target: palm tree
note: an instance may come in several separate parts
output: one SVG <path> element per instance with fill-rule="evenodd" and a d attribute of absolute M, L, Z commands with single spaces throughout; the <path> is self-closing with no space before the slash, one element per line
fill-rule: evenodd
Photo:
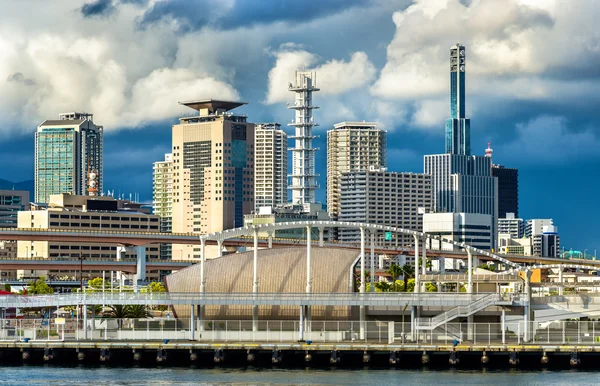
<path fill-rule="evenodd" d="M 389 292 L 391 288 L 391 285 L 388 283 L 384 281 L 380 281 L 382 282 L 376 282 L 375 285 L 376 290 L 377 290 L 380 292 Z"/>
<path fill-rule="evenodd" d="M 386 273 L 390 274 L 392 276 L 393 284 L 393 291 L 396 292 L 396 281 L 398 277 L 402 274 L 402 268 L 396 264 L 391 264 Z"/>
<path fill-rule="evenodd" d="M 409 278 L 414 277 L 414 267 L 409 264 L 405 264 L 401 267 L 399 267 L 403 276 L 404 280 L 404 290 L 407 291 L 408 287 L 408 282 Z"/>
<path fill-rule="evenodd" d="M 127 318 L 127 306 L 121 305 L 111 305 L 110 307 L 109 305 L 109 310 L 103 312 L 103 318 L 109 318 L 122 319 Z"/>
<path fill-rule="evenodd" d="M 126 306 L 128 318 L 137 319 L 151 318 L 153 317 L 148 310 L 145 305 L 128 305 L 130 306 Z"/>

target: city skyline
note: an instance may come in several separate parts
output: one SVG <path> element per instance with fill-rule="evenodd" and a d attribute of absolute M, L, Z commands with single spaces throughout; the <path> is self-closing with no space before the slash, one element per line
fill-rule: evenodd
<path fill-rule="evenodd" d="M 469 68 L 474 74 L 467 83 L 467 91 L 477 103 L 467 103 L 467 116 L 472 119 L 471 154 L 483 155 L 487 142 L 491 141 L 495 150 L 493 162 L 519 168 L 521 193 L 520 218 L 553 218 L 561 228 L 562 245 L 592 249 L 598 247 L 594 225 L 585 221 L 598 213 L 593 201 L 595 148 L 598 143 L 597 117 L 589 107 L 576 105 L 575 98 L 556 99 L 552 96 L 563 84 L 565 93 L 577 93 L 573 88 L 581 79 L 595 79 L 593 72 L 587 71 L 580 57 L 590 51 L 576 46 L 573 55 L 579 59 L 565 64 L 543 55 L 534 55 L 538 64 L 522 51 L 503 51 L 517 36 L 509 35 L 493 40 L 499 28 L 491 32 L 481 26 L 469 24 L 464 32 L 448 31 L 446 36 L 420 34 L 415 37 L 420 47 L 405 43 L 400 33 L 422 18 L 447 18 L 460 10 L 473 14 L 484 9 L 485 4 L 467 6 L 449 0 L 445 9 L 427 8 L 423 2 L 400 2 L 384 6 L 369 2 L 355 2 L 342 6 L 338 4 L 302 20 L 290 20 L 278 14 L 270 20 L 241 25 L 253 33 L 277 22 L 284 23 L 282 37 L 270 37 L 257 43 L 271 50 L 250 55 L 252 68 L 226 75 L 224 69 L 191 61 L 187 67 L 212 74 L 226 96 L 251 102 L 239 112 L 248 114 L 251 122 L 276 121 L 285 126 L 292 118 L 285 106 L 290 97 L 286 84 L 294 79 L 286 74 L 302 64 L 319 72 L 319 92 L 314 103 L 322 106 L 315 119 L 321 123 L 314 146 L 322 149 L 316 154 L 320 188 L 316 201 L 324 201 L 325 171 L 324 134 L 334 123 L 352 119 L 379 121 L 382 128 L 389 130 L 388 163 L 390 170 L 422 172 L 422 154 L 443 153 L 444 120 L 447 116 L 447 48 L 457 41 L 469 48 Z M 30 114 L 19 114 L 21 106 L 2 116 L 0 127 L 11 127 L 12 133 L 4 139 L 5 156 L 15 166 L 0 177 L 15 181 L 33 178 L 32 132 L 43 119 L 50 119 L 63 112 L 83 109 L 94 114 L 98 122 L 105 126 L 105 188 L 125 192 L 140 192 L 144 202 L 151 199 L 152 163 L 170 152 L 170 127 L 180 113 L 148 114 L 142 109 L 129 116 L 112 114 L 112 109 L 99 110 L 84 94 L 79 106 L 44 105 L 42 114 L 19 93 L 14 93 L 9 102 L 2 98 L 4 107 L 28 105 Z M 149 37 L 153 29 L 177 29 L 172 37 L 181 43 L 207 31 L 192 23 L 182 29 L 163 22 L 182 18 L 175 5 L 161 10 L 151 6 L 117 5 L 110 15 L 84 15 L 83 3 L 73 2 L 69 9 L 58 9 L 83 24 L 125 23 L 127 17 L 142 15 L 146 27 L 139 33 Z M 511 1 L 508 8 L 518 11 L 516 16 L 500 15 L 500 23 L 513 23 L 526 33 L 553 36 L 573 23 L 573 15 L 560 13 L 560 3 L 546 9 L 528 8 Z M 340 47 L 328 52 L 325 43 L 293 31 L 299 25 L 312 23 L 321 34 L 331 25 L 338 27 L 365 11 L 382 21 L 382 28 L 374 33 L 375 48 L 363 39 L 335 36 L 323 40 L 337 41 Z M 27 92 L 47 84 L 39 69 L 10 57 L 0 68 L 0 77 L 9 91 Z M 414 67 L 400 68 L 418 60 L 432 62 L 423 68 L 427 82 L 422 82 L 420 95 L 400 74 L 414 74 Z M 146 71 L 148 83 L 150 74 L 178 75 L 183 83 L 185 65 L 163 65 Z M 572 185 L 574 179 L 583 181 L 585 186 L 570 191 L 571 200 L 562 200 L 561 185 Z M 129 63 L 109 49 L 96 58 L 101 62 L 111 58 L 126 68 Z M 177 109 L 177 101 L 186 99 L 176 95 L 173 88 L 167 87 L 168 109 Z M 560 78 L 553 70 L 572 65 L 575 80 Z M 213 33 L 219 36 L 236 35 L 236 30 L 215 25 Z M 47 34 L 50 38 L 67 39 L 48 26 Z M 132 122 L 131 115 L 151 117 L 149 122 Z M 585 101 L 591 106 L 595 104 L 597 93 L 590 93 Z M 110 42 L 110 33 L 98 37 L 99 45 Z M 31 49 L 26 55 L 34 55 L 33 37 L 26 39 Z M 48 68 L 45 75 L 51 79 L 56 70 Z M 55 58 L 63 58 L 63 52 L 50 52 Z M 490 71 L 483 68 L 499 58 Z M 523 47 L 536 40 L 530 36 Z M 539 26 L 537 33 L 526 25 Z M 489 43 L 474 41 L 478 36 Z M 503 87 L 484 89 L 491 84 Z M 24 116 L 35 121 L 21 122 Z M 346 27 L 343 34 L 359 33 L 352 32 Z M 136 126 L 137 130 L 117 130 Z M 579 25 L 588 27 L 584 18 Z M 222 95 L 206 95 L 217 99 Z"/>

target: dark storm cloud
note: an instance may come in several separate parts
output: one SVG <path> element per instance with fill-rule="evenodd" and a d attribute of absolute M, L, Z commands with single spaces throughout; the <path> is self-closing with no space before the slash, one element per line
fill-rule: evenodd
<path fill-rule="evenodd" d="M 17 72 L 12 74 L 7 78 L 7 81 L 12 82 L 21 83 L 27 86 L 31 86 L 36 84 L 35 80 L 25 77 L 21 72 Z"/>
<path fill-rule="evenodd" d="M 305 22 L 349 9 L 353 7 L 367 5 L 368 0 L 329 0 L 324 2 L 320 0 L 306 0 L 302 1 L 284 0 L 259 1 L 255 0 L 237 0 L 229 10 L 222 2 L 214 0 L 168 0 L 155 3 L 144 15 L 140 25 L 145 26 L 162 21 L 176 21 L 181 32 L 197 30 L 209 25 L 215 28 L 226 30 L 281 21 L 286 22 Z"/>
<path fill-rule="evenodd" d="M 82 15 L 85 17 L 108 16 L 115 12 L 118 6 L 123 4 L 144 5 L 148 3 L 148 0 L 97 0 L 92 2 L 84 4 L 81 10 Z"/>
<path fill-rule="evenodd" d="M 82 6 L 81 10 L 82 16 L 86 17 L 107 16 L 111 14 L 115 11 L 115 7 L 112 3 L 112 0 L 97 0 L 90 3 L 87 3 Z"/>

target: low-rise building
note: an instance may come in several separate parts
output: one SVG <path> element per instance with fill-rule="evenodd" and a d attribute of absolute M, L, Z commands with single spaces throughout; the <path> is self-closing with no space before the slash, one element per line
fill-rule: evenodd
<path fill-rule="evenodd" d="M 462 243 L 484 250 L 492 250 L 494 237 L 493 217 L 490 215 L 466 213 L 425 213 L 423 217 L 423 231 L 428 234 L 439 236 L 452 241 Z M 451 250 L 459 249 L 454 244 L 435 240 L 430 240 L 430 249 Z"/>
<path fill-rule="evenodd" d="M 118 200 L 111 197 L 88 196 L 64 194 L 50 196 L 48 206 L 36 206 L 28 211 L 22 211 L 18 213 L 18 228 L 54 229 L 98 231 L 106 230 L 111 231 L 160 232 L 159 216 L 148 214 L 146 209 L 142 209 L 141 205 L 125 200 Z M 135 251 L 120 247 L 115 244 L 105 243 L 87 243 L 44 241 L 17 241 L 17 258 L 41 259 L 50 258 L 79 259 L 101 259 L 136 258 Z M 18 278 L 27 278 L 43 276 L 79 276 L 74 272 L 46 271 L 26 271 L 20 270 L 16 273 Z M 159 259 L 159 245 L 151 245 L 146 248 L 146 259 Z M 148 279 L 158 279 L 158 273 L 154 272 L 148 275 Z M 98 276 L 99 272 L 87 272 L 83 275 L 94 277 Z"/>
<path fill-rule="evenodd" d="M 526 256 L 530 256 L 533 254 L 533 250 L 532 239 L 527 237 L 515 238 L 509 233 L 500 233 L 498 236 L 498 253 L 503 254 L 509 254 Z"/>

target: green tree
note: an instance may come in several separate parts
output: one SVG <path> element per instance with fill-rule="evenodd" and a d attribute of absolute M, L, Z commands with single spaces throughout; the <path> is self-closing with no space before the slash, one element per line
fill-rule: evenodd
<path fill-rule="evenodd" d="M 20 291 L 20 294 L 34 295 L 45 294 L 50 294 L 54 293 L 54 289 L 47 284 L 44 277 L 40 277 L 34 281 L 29 283 L 29 284 L 24 290 Z"/>
<path fill-rule="evenodd" d="M 437 292 L 438 288 L 437 286 L 432 283 L 428 282 L 426 284 L 426 292 Z"/>
<path fill-rule="evenodd" d="M 5 291 L 9 291 L 10 292 L 12 288 L 11 288 L 10 284 L 6 283 L 5 282 L 4 289 Z"/>
<path fill-rule="evenodd" d="M 382 282 L 376 282 L 375 284 L 375 288 L 376 292 L 390 292 L 392 288 L 392 286 L 391 284 L 384 281 L 380 281 Z"/>
<path fill-rule="evenodd" d="M 141 289 L 140 292 L 161 293 L 162 291 L 162 293 L 166 292 L 166 289 L 163 283 L 159 282 L 151 282 L 146 286 Z"/>
<path fill-rule="evenodd" d="M 122 319 L 127 318 L 127 313 L 126 306 L 122 305 L 112 305 L 107 307 L 110 309 L 104 311 L 103 314 L 103 318 L 109 318 Z"/>
<path fill-rule="evenodd" d="M 151 318 L 152 316 L 144 305 L 116 305 L 112 306 L 109 306 L 109 310 L 103 311 L 103 318 L 127 319 L 128 318 L 138 319 L 145 318 Z"/>
<path fill-rule="evenodd" d="M 385 272 L 392 276 L 393 286 L 393 291 L 396 292 L 396 281 L 398 278 L 402 273 L 403 272 L 401 267 L 396 264 L 391 264 L 387 271 Z"/>
<path fill-rule="evenodd" d="M 406 293 L 407 292 L 414 292 L 415 282 L 415 280 L 416 279 L 412 278 L 407 281 Z"/>
<path fill-rule="evenodd" d="M 412 292 L 408 290 L 409 288 L 408 283 L 410 278 L 415 276 L 414 275 L 414 268 L 412 265 L 408 264 L 404 264 L 401 268 L 404 279 L 404 291 L 408 292 Z"/>
<path fill-rule="evenodd" d="M 477 267 L 478 268 L 494 272 L 496 271 L 496 267 L 494 265 L 488 264 L 482 264 Z"/>

